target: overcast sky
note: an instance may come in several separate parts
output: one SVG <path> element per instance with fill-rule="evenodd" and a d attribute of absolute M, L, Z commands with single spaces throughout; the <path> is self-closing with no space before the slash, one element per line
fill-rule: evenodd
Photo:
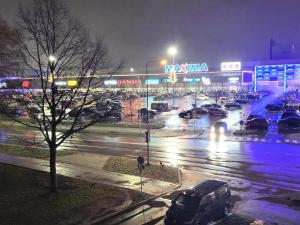
<path fill-rule="evenodd" d="M 109 47 L 112 57 L 126 60 L 126 67 L 143 68 L 147 59 L 156 59 L 167 56 L 166 49 L 173 44 L 178 46 L 178 54 L 175 61 L 182 62 L 215 62 L 231 60 L 248 60 L 267 59 L 269 52 L 269 41 L 271 37 L 281 43 L 300 43 L 300 0 L 295 0 L 66 0 L 71 9 L 74 16 L 80 17 L 92 33 L 103 38 Z M 2 17 L 12 21 L 16 11 L 19 0 L 0 0 L 1 5 L 0 12 Z M 21 0 L 25 3 L 30 0 Z"/>

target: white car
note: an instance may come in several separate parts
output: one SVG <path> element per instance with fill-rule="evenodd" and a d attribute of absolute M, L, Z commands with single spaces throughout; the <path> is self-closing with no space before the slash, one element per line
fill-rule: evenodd
<path fill-rule="evenodd" d="M 227 116 L 228 113 L 224 110 L 220 108 L 210 108 L 209 111 L 209 115 L 212 116 Z"/>
<path fill-rule="evenodd" d="M 207 100 L 210 98 L 205 95 L 198 95 L 197 98 L 199 100 Z"/>

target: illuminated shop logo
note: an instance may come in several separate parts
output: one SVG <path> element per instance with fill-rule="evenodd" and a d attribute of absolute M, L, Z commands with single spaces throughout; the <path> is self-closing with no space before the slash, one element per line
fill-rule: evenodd
<path fill-rule="evenodd" d="M 1 82 L 0 80 L 0 88 L 7 88 L 7 83 L 3 81 Z"/>
<path fill-rule="evenodd" d="M 160 81 L 159 79 L 147 79 L 146 81 L 145 79 L 145 84 L 152 85 L 157 85 L 161 82 Z"/>
<path fill-rule="evenodd" d="M 117 80 L 105 80 L 104 83 L 104 85 L 117 85 Z"/>
<path fill-rule="evenodd" d="M 199 78 L 194 77 L 192 78 L 183 78 L 183 82 L 199 82 L 202 80 Z"/>
<path fill-rule="evenodd" d="M 30 86 L 30 82 L 28 80 L 24 80 L 21 85 L 22 88 L 24 89 L 28 89 Z"/>
<path fill-rule="evenodd" d="M 118 80 L 117 83 L 119 85 L 137 85 L 141 83 L 140 80 Z"/>
<path fill-rule="evenodd" d="M 183 73 L 200 72 L 208 72 L 208 67 L 206 63 L 198 64 L 189 64 L 185 63 L 185 64 L 178 65 L 180 64 L 174 65 L 166 65 L 165 68 L 165 73 L 171 73 L 175 71 L 177 73 Z"/>
<path fill-rule="evenodd" d="M 67 82 L 65 81 L 55 81 L 55 86 L 64 87 L 62 86 L 67 86 Z"/>
<path fill-rule="evenodd" d="M 221 71 L 240 71 L 241 69 L 241 62 L 222 62 L 221 65 Z"/>
<path fill-rule="evenodd" d="M 78 83 L 77 80 L 69 80 L 68 82 L 67 80 L 67 84 L 69 87 L 73 87 L 77 86 Z"/>

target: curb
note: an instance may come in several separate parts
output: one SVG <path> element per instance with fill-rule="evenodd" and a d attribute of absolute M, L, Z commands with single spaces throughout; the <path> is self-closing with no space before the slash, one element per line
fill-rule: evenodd
<path fill-rule="evenodd" d="M 109 214 L 98 219 L 94 219 L 94 220 L 87 223 L 87 224 L 92 225 L 99 225 L 107 220 L 108 220 L 121 214 L 127 211 L 130 211 L 148 202 L 150 202 L 162 196 L 168 194 L 166 193 L 172 192 L 181 187 L 182 185 L 181 174 L 181 170 L 179 167 L 178 172 L 178 177 L 179 183 L 177 186 L 170 190 L 164 192 L 158 195 L 154 196 L 130 206 L 126 208 L 113 213 Z"/>

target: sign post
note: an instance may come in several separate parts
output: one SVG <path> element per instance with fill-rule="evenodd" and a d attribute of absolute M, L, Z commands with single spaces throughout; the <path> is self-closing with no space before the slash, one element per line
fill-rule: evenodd
<path fill-rule="evenodd" d="M 241 119 L 239 123 L 241 127 L 241 131 L 243 129 L 244 121 L 242 120 Z"/>

